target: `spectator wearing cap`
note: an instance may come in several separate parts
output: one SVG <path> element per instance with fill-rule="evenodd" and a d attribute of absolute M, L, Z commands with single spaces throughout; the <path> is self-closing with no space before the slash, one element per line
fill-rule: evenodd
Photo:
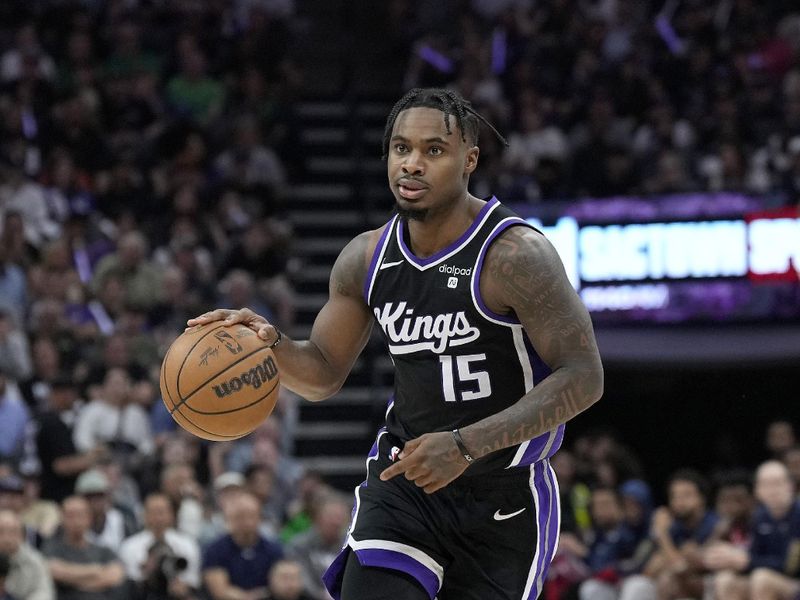
<path fill-rule="evenodd" d="M 22 522 L 22 517 L 25 507 L 25 489 L 24 482 L 17 474 L 11 474 L 0 478 L 0 510 L 7 510 L 13 512 Z M 41 541 L 41 537 L 38 531 L 33 527 L 28 526 L 23 523 L 23 529 L 24 539 L 33 547 L 38 547 Z"/>
<path fill-rule="evenodd" d="M 51 383 L 46 412 L 39 419 L 39 425 L 35 440 L 37 451 L 41 466 L 41 495 L 43 499 L 59 502 L 74 492 L 75 481 L 78 475 L 96 465 L 99 460 L 108 454 L 108 449 L 103 445 L 97 445 L 85 452 L 78 452 L 73 441 L 72 423 L 74 419 L 73 409 L 78 396 L 77 386 L 70 377 L 60 375 Z"/>
<path fill-rule="evenodd" d="M 200 552 L 197 542 L 192 538 L 174 529 L 174 512 L 169 497 L 160 493 L 153 493 L 146 497 L 144 503 L 144 518 L 145 526 L 143 530 L 125 539 L 119 550 L 119 555 L 129 579 L 141 586 L 145 585 L 151 574 L 147 571 L 154 566 L 149 564 L 148 558 L 153 548 L 160 548 L 159 552 L 167 552 L 186 560 L 186 568 L 180 571 L 170 585 L 180 588 L 181 596 L 189 594 L 189 590 L 198 589 L 200 584 Z"/>
<path fill-rule="evenodd" d="M 198 538 L 203 548 L 226 533 L 225 512 L 227 504 L 237 495 L 245 491 L 246 481 L 245 476 L 238 472 L 228 471 L 217 476 L 213 482 L 213 497 L 214 507 L 210 515 L 206 518 Z"/>
<path fill-rule="evenodd" d="M 77 479 L 75 486 L 75 494 L 83 496 L 89 504 L 91 516 L 91 525 L 88 535 L 90 541 L 116 551 L 125 538 L 133 531 L 132 519 L 126 517 L 120 509 L 112 505 L 109 480 L 101 470 L 94 468 L 82 473 Z"/>
<path fill-rule="evenodd" d="M 30 413 L 22 398 L 16 385 L 0 369 L 0 460 L 18 460 L 22 454 L 26 427 L 30 420 Z"/>
<path fill-rule="evenodd" d="M 622 499 L 625 523 L 632 532 L 636 541 L 637 545 L 648 541 L 649 537 L 653 507 L 652 493 L 649 485 L 641 479 L 632 479 L 624 481 L 620 488 L 620 495 Z"/>
<path fill-rule="evenodd" d="M 87 536 L 91 523 L 88 502 L 81 496 L 71 496 L 62 501 L 63 515 L 63 526 L 61 534 L 48 541 L 43 548 L 43 554 L 48 558 L 48 567 L 56 585 L 59 600 L 125 600 L 122 587 L 125 580 L 124 568 L 114 553 L 110 549 L 90 542 Z"/>
<path fill-rule="evenodd" d="M 212 542 L 205 550 L 203 556 L 203 580 L 212 600 L 225 600 L 231 598 L 259 598 L 263 596 L 266 586 L 270 567 L 283 557 L 283 550 L 279 544 L 269 541 L 259 533 L 260 507 L 257 498 L 248 492 L 242 492 L 235 495 L 225 506 L 225 517 L 229 533 Z"/>
<path fill-rule="evenodd" d="M 0 554 L 9 559 L 10 567 L 5 583 L 6 592 L 16 599 L 21 600 L 55 600 L 55 594 L 53 582 L 44 559 L 40 554 L 24 541 L 23 526 L 17 514 L 9 510 L 0 510 Z"/>

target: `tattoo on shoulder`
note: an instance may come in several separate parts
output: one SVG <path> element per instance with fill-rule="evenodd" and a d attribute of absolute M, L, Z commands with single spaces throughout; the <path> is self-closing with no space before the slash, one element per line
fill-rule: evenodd
<path fill-rule="evenodd" d="M 332 269 L 330 279 L 330 287 L 332 294 L 334 290 L 340 296 L 361 297 L 367 270 L 366 253 L 370 238 L 369 233 L 364 233 L 351 240 L 339 255 Z"/>
<path fill-rule="evenodd" d="M 541 235 L 533 231 L 520 227 L 512 227 L 496 240 L 492 245 L 487 256 L 487 270 L 494 283 L 499 289 L 501 296 L 509 306 L 517 307 L 529 304 L 547 303 L 558 285 L 557 269 L 561 268 L 556 254 L 537 250 L 547 243 Z"/>

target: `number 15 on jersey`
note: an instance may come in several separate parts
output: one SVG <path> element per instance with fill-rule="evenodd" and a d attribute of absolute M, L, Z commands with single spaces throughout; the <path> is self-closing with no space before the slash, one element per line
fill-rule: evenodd
<path fill-rule="evenodd" d="M 468 401 L 491 396 L 491 383 L 488 372 L 484 370 L 479 370 L 481 362 L 486 360 L 486 353 L 453 356 L 449 355 L 440 355 L 440 362 L 442 369 L 442 380 L 444 397 L 447 402 Z"/>

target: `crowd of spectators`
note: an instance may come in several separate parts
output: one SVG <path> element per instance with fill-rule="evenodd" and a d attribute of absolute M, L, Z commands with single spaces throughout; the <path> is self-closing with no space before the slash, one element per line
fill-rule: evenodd
<path fill-rule="evenodd" d="M 800 450 L 792 423 L 774 420 L 767 428 L 762 462 L 753 468 L 724 466 L 703 472 L 690 468 L 680 468 L 670 476 L 663 490 L 655 489 L 643 477 L 641 466 L 634 452 L 604 431 L 580 437 L 571 449 L 561 450 L 551 461 L 559 476 L 562 511 L 561 539 L 543 597 L 547 600 L 762 600 L 796 600 L 800 595 L 800 474 L 798 467 Z M 658 497 L 666 498 L 661 506 Z"/>
<path fill-rule="evenodd" d="M 302 71 L 289 52 L 296 30 L 291 0 L 92 0 L 0 3 L 0 600 L 139 598 L 326 599 L 319 577 L 341 545 L 352 502 L 291 457 L 297 398 L 283 391 L 275 414 L 248 438 L 225 444 L 206 444 L 177 428 L 159 397 L 158 370 L 165 349 L 189 318 L 213 306 L 249 306 L 286 329 L 296 319 L 286 209 L 287 185 L 299 168 L 295 163 L 293 100 L 302 94 Z M 738 0 L 667 2 L 660 12 L 637 0 L 397 0 L 388 3 L 394 35 L 410 49 L 403 86 L 436 84 L 457 88 L 508 136 L 509 148 L 484 135 L 474 193 L 531 201 L 571 197 L 729 190 L 773 195 L 793 204 L 800 198 L 800 18 L 780 9 L 782 3 Z M 770 430 L 783 445 L 757 472 L 754 498 L 749 474 L 713 474 L 713 498 L 703 475 L 681 470 L 667 484 L 668 504 L 660 508 L 635 456 L 610 436 L 583 437 L 555 457 L 564 505 L 561 550 L 551 572 L 547 598 L 682 598 L 716 593 L 718 598 L 786 597 L 797 590 L 797 566 L 785 561 L 798 548 L 797 507 L 786 499 L 800 478 L 800 455 L 789 424 Z"/>
<path fill-rule="evenodd" d="M 509 147 L 504 150 L 488 131 L 481 145 L 481 167 L 472 178 L 476 190 L 503 198 L 538 200 L 723 190 L 776 196 L 776 202 L 798 203 L 800 191 L 800 15 L 796 4 L 779 1 L 737 0 L 643 2 L 636 0 L 452 0 L 430 1 L 398 0 L 392 3 L 394 20 L 411 26 L 396 29 L 396 43 L 412 47 L 404 85 L 449 85 L 471 99 L 507 136 Z"/>

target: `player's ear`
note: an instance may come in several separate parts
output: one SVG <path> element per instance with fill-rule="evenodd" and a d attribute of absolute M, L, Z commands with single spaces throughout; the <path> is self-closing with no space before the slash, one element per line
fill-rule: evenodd
<path fill-rule="evenodd" d="M 464 171 L 466 175 L 470 175 L 477 167 L 479 154 L 479 146 L 473 146 L 468 148 L 465 159 L 465 169 Z"/>

